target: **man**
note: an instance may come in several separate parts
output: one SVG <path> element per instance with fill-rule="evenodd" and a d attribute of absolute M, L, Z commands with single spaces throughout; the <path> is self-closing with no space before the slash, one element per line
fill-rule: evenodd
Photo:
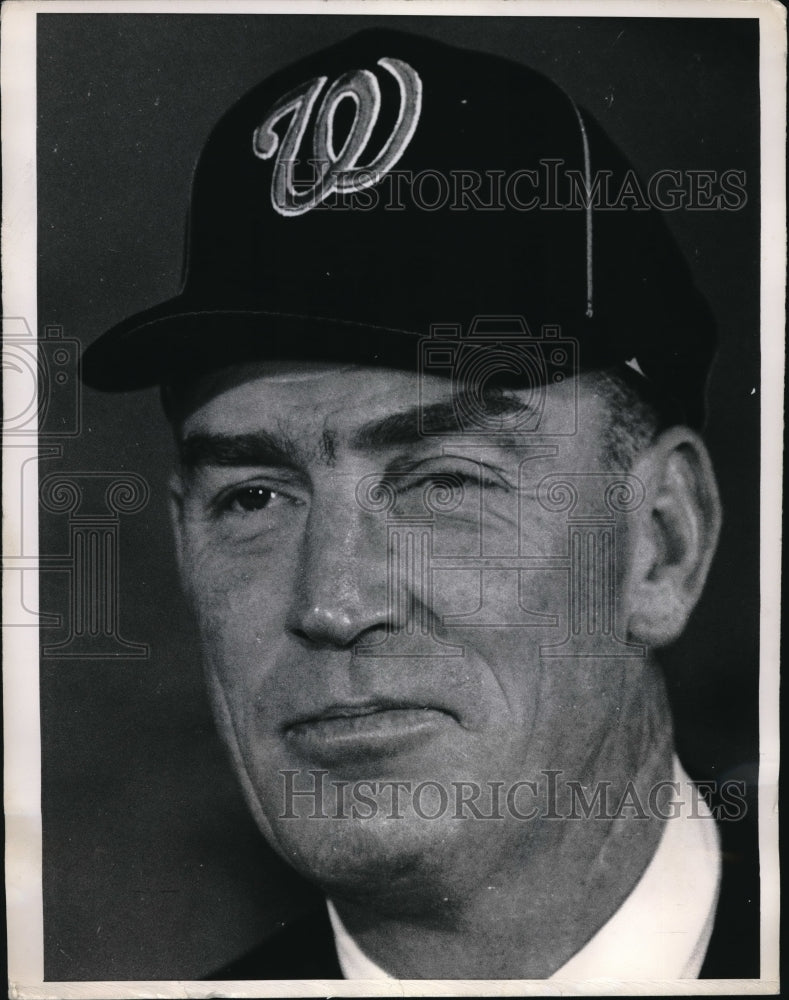
<path fill-rule="evenodd" d="M 316 54 L 264 82 L 227 113 L 207 142 L 194 182 L 186 281 L 180 296 L 121 323 L 85 352 L 84 377 L 95 387 L 119 391 L 159 383 L 179 451 L 171 502 L 182 577 L 199 623 L 214 714 L 253 815 L 274 850 L 327 894 L 329 909 L 265 945 L 214 978 L 694 978 L 700 972 L 711 933 L 720 876 L 713 819 L 674 756 L 670 714 L 654 650 L 679 636 L 703 589 L 721 521 L 714 476 L 699 430 L 714 339 L 710 314 L 659 216 L 633 205 L 631 168 L 593 121 L 550 81 L 518 65 L 390 31 L 373 30 Z M 619 203 L 600 209 L 595 192 L 614 177 Z"/>

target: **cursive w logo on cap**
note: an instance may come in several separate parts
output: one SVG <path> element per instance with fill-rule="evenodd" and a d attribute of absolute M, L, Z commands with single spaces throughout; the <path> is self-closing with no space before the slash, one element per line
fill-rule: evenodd
<path fill-rule="evenodd" d="M 318 111 L 313 130 L 313 161 L 319 176 L 309 188 L 300 184 L 297 192 L 293 180 L 293 168 L 315 104 L 328 79 L 325 75 L 309 81 L 283 96 L 253 133 L 253 152 L 260 159 L 269 159 L 277 153 L 272 179 L 271 198 L 274 209 L 283 216 L 302 215 L 335 192 L 349 194 L 375 185 L 401 158 L 413 136 L 421 114 L 422 86 L 420 77 L 412 67 L 398 59 L 382 58 L 376 63 L 396 78 L 400 92 L 400 107 L 395 126 L 376 156 L 365 165 L 358 165 L 380 114 L 381 93 L 378 81 L 371 71 L 363 69 L 341 75 L 327 90 Z M 334 119 L 338 105 L 347 97 L 355 103 L 355 115 L 348 135 L 339 151 L 334 146 Z M 293 116 L 281 145 L 274 126 L 289 113 Z"/>

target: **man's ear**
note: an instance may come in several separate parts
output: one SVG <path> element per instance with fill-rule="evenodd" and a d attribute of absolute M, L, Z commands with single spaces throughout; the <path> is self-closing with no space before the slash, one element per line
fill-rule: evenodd
<path fill-rule="evenodd" d="M 665 645 L 679 637 L 701 595 L 717 543 L 722 517 L 717 485 L 707 449 L 698 434 L 686 427 L 675 426 L 662 433 L 639 457 L 632 470 L 645 486 L 645 501 L 630 523 L 629 563 L 625 593 L 627 633 L 633 640 L 653 646 Z"/>

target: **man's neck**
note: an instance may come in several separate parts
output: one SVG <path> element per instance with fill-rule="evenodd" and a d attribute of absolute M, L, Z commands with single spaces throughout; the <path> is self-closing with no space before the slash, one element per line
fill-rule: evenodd
<path fill-rule="evenodd" d="M 623 726 L 596 752 L 592 772 L 607 801 L 591 808 L 588 817 L 563 784 L 555 801 L 562 819 L 542 817 L 529 824 L 521 849 L 498 871 L 487 873 L 482 883 L 445 911 L 431 907 L 427 918 L 398 912 L 397 900 L 360 901 L 334 897 L 334 902 L 344 924 L 365 955 L 395 978 L 547 978 L 579 951 L 627 899 L 655 853 L 665 822 L 649 807 L 651 790 L 672 778 L 672 745 L 670 715 L 661 687 L 623 707 Z M 591 802 L 596 786 L 585 781 L 583 791 L 587 803 Z"/>

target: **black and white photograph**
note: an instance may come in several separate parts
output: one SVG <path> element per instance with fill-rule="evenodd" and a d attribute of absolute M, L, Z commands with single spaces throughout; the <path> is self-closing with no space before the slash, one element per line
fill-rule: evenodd
<path fill-rule="evenodd" d="M 10 997 L 765 994 L 778 993 L 778 694 L 785 283 L 785 8 L 771 1 L 571 2 L 6 2 L 2 9 L 3 185 L 3 627 L 6 865 Z"/>

